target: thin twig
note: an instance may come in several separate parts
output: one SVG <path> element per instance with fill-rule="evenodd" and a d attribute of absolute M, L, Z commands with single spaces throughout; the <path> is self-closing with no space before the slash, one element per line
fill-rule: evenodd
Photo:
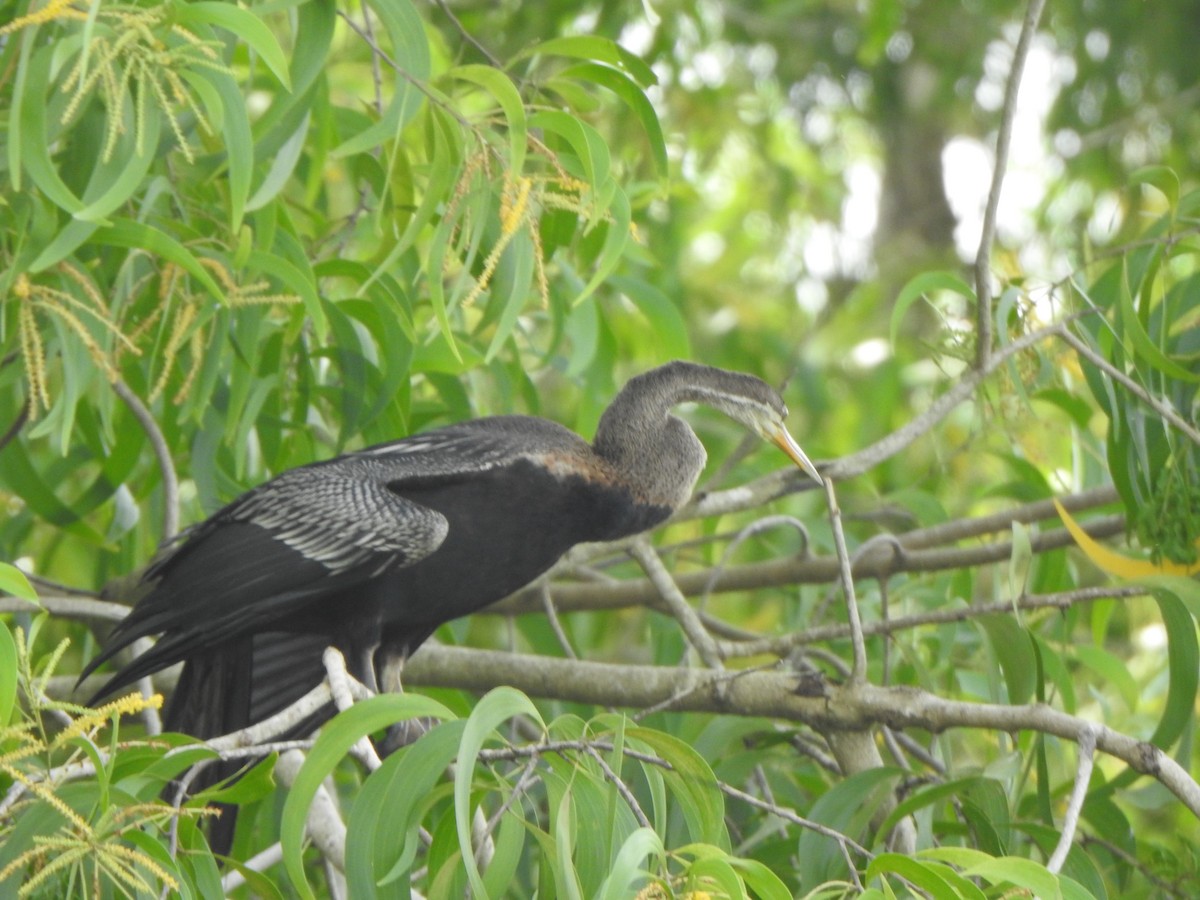
<path fill-rule="evenodd" d="M 1194 443 L 1200 446 L 1200 432 L 1183 418 L 1168 404 L 1152 395 L 1135 381 L 1096 352 L 1064 326 L 1057 329 L 1058 336 L 1088 362 L 1100 369 L 1111 378 L 1119 383 L 1138 399 Z"/>
<path fill-rule="evenodd" d="M 1012 555 L 1011 541 L 1005 540 L 975 546 L 959 547 L 905 553 L 903 566 L 897 564 L 895 554 L 889 551 L 870 553 L 851 569 L 856 579 L 876 578 L 903 573 L 929 572 L 978 567 L 987 564 L 1007 561 Z M 731 567 L 720 582 L 719 591 L 730 592 L 799 584 L 827 584 L 839 578 L 839 565 L 835 556 L 804 559 L 785 558 Z M 592 583 L 555 583 L 551 588 L 559 613 L 605 610 L 633 607 L 646 607 L 666 611 L 655 586 L 646 579 L 631 579 L 617 584 L 600 586 Z M 1037 533 L 1032 542 L 1033 551 L 1038 554 L 1074 545 L 1074 540 L 1064 527 Z M 540 604 L 530 594 L 520 594 L 477 613 L 509 615 L 540 610 Z M 1090 536 L 1099 540 L 1125 533 L 1125 519 L 1120 514 L 1090 520 L 1084 527 Z M 687 596 L 693 596 L 702 591 L 707 580 L 707 572 L 680 572 L 675 578 L 678 588 Z"/>
<path fill-rule="evenodd" d="M 549 590 L 547 582 L 543 579 L 539 584 L 537 589 L 542 599 L 542 606 L 548 622 L 562 650 L 568 658 L 577 659 L 578 657 L 567 635 L 557 614 L 553 598 Z"/>
<path fill-rule="evenodd" d="M 859 682 L 865 680 L 867 668 L 867 662 L 864 637 L 856 597 L 850 559 L 841 522 L 841 515 L 832 480 L 825 478 L 823 482 L 825 490 L 834 541 L 840 568 L 840 577 L 845 600 L 854 660 L 850 678 L 851 682 Z"/>
<path fill-rule="evenodd" d="M 367 44 L 373 54 L 384 61 L 395 73 L 422 93 L 434 105 L 440 108 L 466 129 L 474 133 L 477 129 L 455 109 L 436 94 L 421 80 L 411 74 L 381 48 L 372 36 L 363 30 L 346 12 L 339 10 L 338 14 L 348 26 L 352 30 Z M 482 145 L 489 147 L 485 140 Z"/>
<path fill-rule="evenodd" d="M 28 421 L 30 412 L 30 400 L 26 398 L 16 416 L 1 436 L 0 434 L 0 451 L 18 436 L 21 430 Z"/>
<path fill-rule="evenodd" d="M 804 818 L 790 809 L 764 801 L 748 793 L 723 782 L 718 782 L 718 787 L 724 794 L 754 807 L 770 813 L 790 823 L 830 838 L 838 844 L 848 864 L 848 868 L 857 887 L 862 888 L 857 875 L 857 867 L 847 853 L 851 850 L 868 860 L 874 859 L 874 854 L 848 836 L 818 822 Z"/>
<path fill-rule="evenodd" d="M 605 776 L 614 786 L 632 812 L 640 825 L 647 828 L 652 828 L 653 826 L 630 789 L 595 748 L 594 746 L 586 745 L 585 752 L 594 759 L 601 768 Z"/>
<path fill-rule="evenodd" d="M 676 618 L 689 641 L 696 650 L 704 664 L 709 668 L 719 670 L 724 668 L 715 640 L 708 634 L 695 610 L 689 605 L 655 550 L 649 542 L 643 538 L 630 544 L 630 552 L 641 566 L 671 613 Z"/>
<path fill-rule="evenodd" d="M 153 415 L 134 392 L 123 381 L 117 380 L 112 385 L 114 391 L 125 403 L 141 426 L 150 442 L 159 466 L 163 489 L 163 508 L 162 537 L 163 541 L 169 540 L 177 534 L 179 527 L 179 498 L 178 479 L 168 444 Z"/>
<path fill-rule="evenodd" d="M 1010 71 L 1007 79 L 997 142 L 992 180 L 987 199 L 980 240 L 974 268 L 977 299 L 976 347 L 976 370 L 987 369 L 992 347 L 992 321 L 991 252 L 995 237 L 998 206 L 1008 158 L 1020 84 L 1028 52 L 1046 0 L 1030 0 L 1014 52 Z"/>
<path fill-rule="evenodd" d="M 723 793 L 773 814 L 791 823 L 831 838 L 870 861 L 874 854 L 851 838 L 824 825 L 804 818 L 791 809 L 767 802 L 718 780 L 716 785 Z M 550 753 L 584 752 L 589 754 L 600 751 L 611 752 L 615 745 L 607 739 L 586 741 L 580 740 L 548 741 L 525 746 L 481 751 L 479 756 L 482 761 L 492 762 L 544 755 Z M 674 766 L 667 760 L 655 755 L 623 746 L 622 755 L 630 759 L 655 766 L 666 771 L 676 771 Z"/>
<path fill-rule="evenodd" d="M 445 0 L 434 0 L 435 4 L 450 21 L 462 37 L 482 55 L 484 56 L 490 65 L 498 69 L 504 69 L 504 64 L 468 31 L 454 14 Z"/>
<path fill-rule="evenodd" d="M 699 598 L 698 607 L 701 612 L 713 588 L 718 582 L 734 552 L 747 539 L 769 529 L 782 525 L 795 529 L 802 536 L 802 547 L 797 556 L 807 555 L 811 542 L 806 525 L 796 517 L 788 515 L 770 515 L 756 520 L 737 532 L 728 543 L 716 565 L 712 568 L 710 576 Z"/>
<path fill-rule="evenodd" d="M 1088 793 L 1093 768 L 1097 734 L 1095 729 L 1085 729 L 1079 734 L 1077 770 L 1072 794 L 1063 819 L 1059 842 L 1047 863 L 1048 870 L 1056 874 L 1060 872 L 1073 843 L 1083 805 Z"/>
<path fill-rule="evenodd" d="M 377 115 L 382 116 L 384 111 L 382 81 L 382 75 L 379 55 L 372 52 L 371 57 L 372 76 L 374 91 L 374 107 Z M 369 4 L 363 3 L 361 9 L 363 20 L 363 29 L 371 42 L 375 41 L 374 21 Z M 347 13 L 346 18 L 350 18 Z"/>

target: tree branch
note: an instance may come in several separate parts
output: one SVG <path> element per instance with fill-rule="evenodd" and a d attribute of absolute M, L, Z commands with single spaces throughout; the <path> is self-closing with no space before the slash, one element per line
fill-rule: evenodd
<path fill-rule="evenodd" d="M 646 573 L 662 604 L 678 622 L 685 635 L 706 666 L 712 669 L 722 669 L 723 665 L 715 641 L 708 633 L 695 610 L 689 605 L 652 545 L 645 538 L 632 542 L 630 551 Z"/>
<path fill-rule="evenodd" d="M 995 239 L 998 206 L 1007 163 L 1020 83 L 1030 45 L 1046 0 L 1030 0 L 1014 52 L 1011 68 L 1006 83 L 1000 126 L 998 132 L 992 180 L 987 199 L 979 246 L 974 267 L 977 301 L 976 340 L 976 370 L 984 370 L 988 366 L 992 342 L 991 249 Z"/>
<path fill-rule="evenodd" d="M 125 403 L 141 426 L 150 442 L 158 464 L 163 486 L 163 541 L 168 540 L 176 535 L 179 529 L 179 501 L 178 480 L 169 446 L 153 415 L 142 402 L 140 398 L 121 380 L 116 380 L 112 385 L 114 391 Z"/>
<path fill-rule="evenodd" d="M 1094 729 L 1086 729 L 1079 735 L 1077 772 L 1071 797 L 1063 821 L 1059 842 L 1047 863 L 1049 871 L 1056 874 L 1060 872 L 1073 843 L 1083 805 L 1086 799 L 1094 764 L 1094 755 L 1096 747 L 1096 733 Z"/>
<path fill-rule="evenodd" d="M 596 705 L 642 708 L 671 701 L 675 710 L 782 719 L 804 723 L 822 731 L 861 731 L 879 723 L 897 729 L 919 728 L 936 733 L 961 726 L 1009 732 L 1029 730 L 1079 742 L 1086 731 L 1095 730 L 1097 748 L 1162 783 L 1200 819 L 1200 787 L 1180 765 L 1156 746 L 1041 704 L 1012 706 L 945 700 L 916 688 L 882 688 L 868 684 L 826 685 L 816 696 L 798 693 L 797 675 L 778 671 L 731 672 L 571 661 L 493 651 L 482 651 L 427 644 L 408 661 L 404 674 L 409 685 L 432 685 L 482 692 L 503 683 L 532 696 Z"/>
<path fill-rule="evenodd" d="M 1119 383 L 1139 400 L 1146 405 L 1195 444 L 1200 445 L 1200 432 L 1183 418 L 1167 403 L 1155 397 L 1131 378 L 1097 353 L 1065 326 L 1058 326 L 1058 336 L 1088 362 L 1100 369 L 1111 378 Z"/>
<path fill-rule="evenodd" d="M 861 619 L 859 614 L 850 559 L 841 522 L 841 513 L 831 479 L 823 478 L 823 485 L 826 496 L 830 521 L 835 544 L 839 576 L 847 611 L 847 618 L 853 653 L 853 666 L 850 677 L 851 682 L 865 681 L 867 669 L 867 659 Z"/>
<path fill-rule="evenodd" d="M 685 596 L 699 596 L 709 587 L 711 592 L 732 592 L 784 585 L 833 583 L 838 577 L 839 563 L 835 557 L 823 556 L 804 559 L 786 558 L 725 568 L 710 588 L 712 569 L 675 573 L 672 579 Z M 851 568 L 855 579 L 884 578 L 903 573 L 930 572 L 971 567 L 1008 560 L 1012 553 L 1011 541 L 999 541 L 978 546 L 909 551 L 905 534 L 897 538 L 903 552 L 898 554 L 892 543 L 878 545 L 857 559 Z M 636 606 L 662 609 L 661 599 L 653 585 L 646 579 L 631 579 L 615 582 L 551 582 L 550 589 L 558 613 L 614 609 Z M 476 614 L 521 614 L 542 610 L 542 601 L 537 592 L 522 591 Z M 1033 538 L 1032 547 L 1036 554 L 1074 545 L 1074 540 L 1065 529 L 1057 528 L 1040 533 Z M 1090 520 L 1084 527 L 1088 534 L 1098 539 L 1119 535 L 1125 531 L 1125 519 L 1120 514 Z"/>

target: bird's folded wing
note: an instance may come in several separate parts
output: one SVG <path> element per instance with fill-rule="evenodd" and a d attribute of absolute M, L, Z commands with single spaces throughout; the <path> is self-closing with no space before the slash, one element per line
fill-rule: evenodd
<path fill-rule="evenodd" d="M 196 528 L 174 552 L 154 564 L 146 575 L 155 585 L 117 629 L 104 652 L 90 663 L 84 675 L 139 637 L 162 633 L 163 637 L 138 668 L 150 671 L 179 660 L 201 645 L 211 646 L 231 637 L 298 615 L 317 598 L 348 590 L 390 568 L 411 564 L 435 551 L 445 537 L 447 525 L 441 514 L 397 495 L 383 483 L 325 472 L 315 479 L 311 470 L 295 470 L 250 492 Z"/>

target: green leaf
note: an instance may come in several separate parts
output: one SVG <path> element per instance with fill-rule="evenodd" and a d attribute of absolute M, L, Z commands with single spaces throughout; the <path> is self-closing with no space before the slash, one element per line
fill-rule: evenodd
<path fill-rule="evenodd" d="M 6 622 L 0 622 L 0 728 L 6 727 L 9 723 L 16 698 L 18 667 L 16 644 Z M 18 570 L 7 564 L 0 564 L 0 578 L 4 577 L 7 569 Z"/>
<path fill-rule="evenodd" d="M 1130 673 L 1126 662 L 1100 647 L 1081 643 L 1073 646 L 1071 651 L 1079 661 L 1097 676 L 1097 683 L 1114 687 L 1130 712 L 1136 712 L 1140 695 L 1140 689 L 1136 681 Z"/>
<path fill-rule="evenodd" d="M 492 302 L 502 304 L 500 318 L 485 356 L 485 363 L 490 363 L 508 340 L 529 300 L 535 264 L 533 243 L 526 231 L 523 229 L 513 237 L 503 255 L 490 288 L 494 298 Z"/>
<path fill-rule="evenodd" d="M 964 878 L 957 876 L 956 885 L 969 885 L 968 889 L 973 888 L 973 893 L 964 894 L 952 886 L 945 874 L 953 872 L 943 865 L 895 853 L 883 853 L 876 856 L 871 862 L 865 874 L 865 880 L 869 881 L 887 874 L 894 874 L 910 882 L 939 900 L 957 900 L 965 896 L 984 900 L 985 894 Z"/>
<path fill-rule="evenodd" d="M 247 262 L 249 266 L 256 270 L 279 279 L 287 290 L 299 296 L 318 336 L 323 339 L 329 327 L 319 292 L 315 274 L 306 258 L 302 258 L 303 266 L 298 266 L 292 260 L 278 253 L 271 253 L 255 250 L 250 253 Z"/>
<path fill-rule="evenodd" d="M 501 819 L 494 838 L 494 854 L 484 874 L 484 884 L 486 893 L 490 896 L 505 896 L 512 891 L 514 878 L 522 862 L 521 858 L 527 832 L 526 823 L 514 807 L 510 807 Z"/>
<path fill-rule="evenodd" d="M 484 743 L 501 723 L 517 715 L 528 715 L 545 727 L 537 708 L 524 694 L 510 687 L 497 687 L 481 698 L 469 717 L 460 745 L 454 785 L 455 817 L 460 849 L 473 894 L 478 898 L 488 896 L 475 859 L 475 854 L 471 839 L 473 814 L 470 799 L 476 761 Z"/>
<path fill-rule="evenodd" d="M 1153 186 L 1163 194 L 1173 215 L 1179 205 L 1180 191 L 1180 183 L 1178 175 L 1169 167 L 1161 165 L 1150 165 L 1138 169 L 1128 175 L 1130 185 L 1145 184 Z"/>
<path fill-rule="evenodd" d="M 79 221 L 99 223 L 129 200 L 143 184 L 157 156 L 152 150 L 158 143 L 163 115 L 156 104 L 150 102 L 145 109 L 142 138 L 142 152 L 137 152 L 138 141 L 134 135 L 128 135 L 118 143 L 109 162 L 98 160 L 83 198 L 85 206 L 73 214 Z"/>
<path fill-rule="evenodd" d="M 636 830 L 626 838 L 618 851 L 609 875 L 605 880 L 598 895 L 603 900 L 623 900 L 633 895 L 637 885 L 644 877 L 643 863 L 646 858 L 652 856 L 662 859 L 665 854 L 665 850 L 661 838 L 651 829 L 643 827 Z"/>
<path fill-rule="evenodd" d="M 1031 860 L 1011 856 L 1000 858 L 991 858 L 975 863 L 962 873 L 970 877 L 978 877 L 993 885 L 1011 884 L 1029 891 L 1040 900 L 1058 900 L 1062 895 L 1058 877 L 1042 865 Z"/>
<path fill-rule="evenodd" d="M 242 89 L 231 76 L 226 73 L 205 68 L 194 74 L 185 71 L 182 76 L 193 85 L 199 84 L 198 79 L 202 79 L 215 88 L 220 98 L 223 115 L 221 133 L 225 144 L 229 186 L 228 205 L 231 231 L 236 233 L 241 227 L 252 178 L 255 155 L 254 143 Z"/>
<path fill-rule="evenodd" d="M 453 714 L 441 704 L 423 696 L 412 694 L 385 694 L 370 698 L 340 713 L 325 726 L 296 776 L 281 813 L 280 838 L 286 871 L 296 889 L 303 897 L 310 898 L 314 896 L 307 880 L 302 860 L 306 818 L 312 799 L 320 785 L 358 740 L 367 735 L 405 719 L 427 717 L 453 720 Z"/>
<path fill-rule="evenodd" d="M 588 35 L 574 35 L 551 39 L 532 46 L 513 57 L 513 63 L 535 56 L 562 56 L 599 62 L 624 69 L 643 87 L 654 85 L 658 81 L 652 69 L 640 59 L 610 39 Z"/>
<path fill-rule="evenodd" d="M 203 285 L 213 298 L 225 301 L 225 294 L 209 272 L 188 249 L 164 232 L 150 225 L 127 219 L 117 219 L 111 225 L 98 229 L 94 238 L 98 244 L 141 250 L 178 264 Z"/>
<path fill-rule="evenodd" d="M 419 831 L 422 815 L 431 799 L 432 791 L 456 755 L 466 724 L 465 720 L 451 720 L 436 725 L 414 743 L 393 753 L 376 772 L 372 773 L 358 791 L 347 823 L 346 860 L 347 887 L 352 898 L 380 896 L 379 888 L 387 888 L 386 896 L 406 889 L 410 869 L 421 847 Z"/>
<path fill-rule="evenodd" d="M 687 322 L 681 310 L 666 293 L 645 280 L 636 277 L 615 275 L 608 278 L 607 283 L 625 295 L 648 321 L 655 338 L 655 343 L 666 359 L 680 358 L 685 359 L 691 357 L 691 351 Z"/>
<path fill-rule="evenodd" d="M 50 85 L 50 65 L 55 46 L 49 44 L 37 52 L 28 63 L 26 83 L 22 85 L 21 102 L 11 118 L 18 125 L 9 136 L 10 143 L 19 138 L 19 161 L 35 185 L 57 206 L 73 215 L 85 206 L 61 178 L 50 156 L 51 148 L 57 143 L 50 139 L 48 132 L 47 115 L 50 104 L 46 94 Z M 26 41 L 33 37 L 32 32 L 23 36 Z M 10 149 L 10 160 L 15 151 Z"/>
<path fill-rule="evenodd" d="M 979 799 L 977 806 L 986 806 L 998 832 L 999 828 L 1008 829 L 1008 810 L 1004 800 L 1003 789 L 995 779 L 973 776 L 943 783 L 922 787 L 898 804 L 879 825 L 878 834 L 888 834 L 898 822 L 924 809 L 954 798 L 962 803 L 970 796 Z"/>
<path fill-rule="evenodd" d="M 861 837 L 868 827 L 872 817 L 902 773 L 890 768 L 881 767 L 857 773 L 843 780 L 824 793 L 808 811 L 807 817 L 852 837 Z M 845 859 L 835 840 L 808 830 L 799 835 L 798 856 L 806 862 L 805 880 L 816 883 L 845 873 Z"/>
<path fill-rule="evenodd" d="M 1196 622 L 1176 595 L 1159 589 L 1154 595 L 1161 614 L 1168 641 L 1169 685 L 1162 718 L 1149 741 L 1164 750 L 1171 747 L 1193 720 L 1200 674 L 1200 647 L 1197 642 Z"/>
<path fill-rule="evenodd" d="M 20 441 L 12 441 L 0 451 L 0 483 L 6 484 L 13 494 L 20 497 L 38 517 L 95 545 L 103 545 L 105 539 L 92 526 L 81 520 L 77 511 L 61 501 L 45 476 L 34 466 L 24 443 Z"/>
<path fill-rule="evenodd" d="M 12 564 L 0 562 L 0 592 L 31 601 L 34 605 L 39 605 L 37 593 L 28 580 L 24 572 Z"/>
<path fill-rule="evenodd" d="M 1032 399 L 1049 403 L 1057 407 L 1068 415 L 1076 427 L 1083 429 L 1087 428 L 1095 412 L 1094 407 L 1081 397 L 1062 389 L 1048 388 L 1032 393 Z"/>
<path fill-rule="evenodd" d="M 1033 561 L 1033 553 L 1029 527 L 1015 520 L 1011 522 L 1012 546 L 1008 568 L 1009 596 L 1014 605 L 1014 615 L 1020 620 L 1019 610 L 1016 606 L 1017 600 L 1026 594 L 1030 572 Z"/>
<path fill-rule="evenodd" d="M 687 823 L 687 833 L 691 840 L 713 845 L 724 850 L 729 850 L 729 838 L 725 823 L 724 796 L 717 787 L 717 780 L 708 763 L 693 747 L 676 736 L 646 728 L 627 728 L 626 736 L 628 740 L 641 742 L 671 764 L 673 771 L 663 772 L 664 784 Z"/>
<path fill-rule="evenodd" d="M 975 298 L 974 290 L 960 277 L 950 272 L 939 271 L 921 273 L 910 280 L 899 293 L 894 304 L 891 317 L 890 338 L 892 345 L 896 345 L 900 325 L 909 308 L 919 299 L 930 293 L 938 291 L 948 291 L 964 297 L 973 302 Z"/>
<path fill-rule="evenodd" d="M 290 57 L 288 76 L 292 86 L 291 93 L 276 93 L 270 108 L 254 123 L 258 132 L 262 136 L 256 149 L 258 158 L 269 158 L 294 130 L 311 107 L 314 90 L 319 80 L 326 72 L 331 44 L 337 24 L 337 4 L 331 0 L 311 0 L 300 5 L 295 9 L 296 31 Z"/>
<path fill-rule="evenodd" d="M 502 71 L 491 66 L 476 64 L 456 66 L 447 73 L 449 77 L 473 83 L 485 89 L 497 102 L 504 114 L 508 126 L 510 153 L 506 174 L 514 178 L 520 176 L 523 168 L 528 138 L 528 128 L 524 105 L 518 92 L 510 77 Z"/>
<path fill-rule="evenodd" d="M 310 123 L 310 114 L 306 113 L 300 124 L 272 159 L 270 167 L 262 182 L 246 202 L 245 211 L 251 212 L 259 209 L 271 202 L 288 183 L 302 154 Z"/>
<path fill-rule="evenodd" d="M 574 299 L 575 304 L 581 303 L 609 278 L 622 258 L 632 236 L 631 225 L 632 218 L 628 200 L 624 192 L 614 185 L 608 205 L 613 220 L 607 224 L 607 231 L 601 253 L 595 264 L 592 277 L 582 290 Z"/>
<path fill-rule="evenodd" d="M 729 862 L 732 868 L 740 875 L 754 895 L 762 900 L 790 900 L 793 895 L 781 878 L 771 868 L 756 860 L 748 858 L 730 857 Z"/>
<path fill-rule="evenodd" d="M 651 153 L 660 175 L 666 175 L 668 168 L 666 145 L 658 115 L 641 87 L 625 74 L 608 66 L 594 63 L 584 63 L 569 68 L 560 74 L 562 78 L 578 78 L 589 83 L 596 84 L 609 90 L 625 103 L 639 119 L 650 143 Z"/>
<path fill-rule="evenodd" d="M 1126 281 L 1122 279 L 1122 287 L 1118 294 L 1120 328 L 1123 335 L 1130 343 L 1135 353 L 1153 367 L 1176 379 L 1191 383 L 1200 382 L 1200 374 L 1195 374 L 1172 359 L 1157 345 L 1146 331 L 1133 304 L 1133 298 Z"/>
<path fill-rule="evenodd" d="M 594 194 L 599 191 L 609 179 L 611 162 L 609 149 L 600 134 L 593 128 L 572 115 L 556 110 L 541 110 L 529 118 L 529 127 L 543 130 L 557 135 L 565 140 L 579 161 L 585 179 L 591 187 Z M 608 208 L 599 205 L 590 212 L 594 216 L 598 216 Z"/>
<path fill-rule="evenodd" d="M 990 645 L 1001 666 L 1008 692 L 1008 702 L 1015 705 L 1026 703 L 1033 695 L 1036 679 L 1036 662 L 1029 634 L 1009 615 L 986 615 L 978 617 L 977 621 L 988 636 Z"/>
<path fill-rule="evenodd" d="M 251 12 L 231 4 L 209 0 L 184 4 L 174 11 L 182 25 L 206 24 L 219 27 L 247 43 L 263 60 L 285 89 L 291 91 L 291 80 L 288 68 L 288 59 L 272 31 L 264 22 Z"/>

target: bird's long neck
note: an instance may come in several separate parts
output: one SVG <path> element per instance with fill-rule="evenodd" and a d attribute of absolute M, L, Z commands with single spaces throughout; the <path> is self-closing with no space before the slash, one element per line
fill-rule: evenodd
<path fill-rule="evenodd" d="M 601 417 L 593 445 L 596 453 L 609 462 L 636 492 L 652 501 L 676 508 L 686 502 L 707 460 L 704 448 L 686 423 L 671 414 L 673 407 L 687 401 L 705 402 L 709 394 L 710 368 L 678 361 L 630 380 Z"/>

